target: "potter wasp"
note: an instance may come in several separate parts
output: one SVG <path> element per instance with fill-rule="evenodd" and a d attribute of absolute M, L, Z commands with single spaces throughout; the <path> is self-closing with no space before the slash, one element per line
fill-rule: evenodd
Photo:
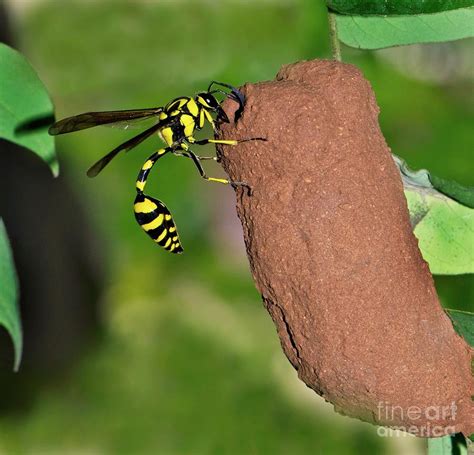
<path fill-rule="evenodd" d="M 178 97 L 162 107 L 132 110 L 90 112 L 66 118 L 55 123 L 49 129 L 49 134 L 56 135 L 68 133 L 102 125 L 119 125 L 127 127 L 133 122 L 146 119 L 152 120 L 154 124 L 146 130 L 121 144 L 94 164 L 87 172 L 88 177 L 96 177 L 119 152 L 128 152 L 156 133 L 166 145 L 152 154 L 145 162 L 141 168 L 136 181 L 136 196 L 134 204 L 135 219 L 143 229 L 155 242 L 166 250 L 173 253 L 182 253 L 183 251 L 177 230 L 171 214 L 164 203 L 145 194 L 144 191 L 150 171 L 158 160 L 169 153 L 191 159 L 203 179 L 210 181 L 237 186 L 248 186 L 242 182 L 233 182 L 227 179 L 208 177 L 201 164 L 202 160 L 217 160 L 216 157 L 203 157 L 196 154 L 190 149 L 191 145 L 221 144 L 233 146 L 249 140 L 265 140 L 260 138 L 242 140 L 196 139 L 193 135 L 208 123 L 216 130 L 216 123 L 224 122 L 229 124 L 229 119 L 215 95 L 222 94 L 237 102 L 239 106 L 235 114 L 236 121 L 243 111 L 245 103 L 243 94 L 233 86 L 212 80 L 206 92 L 199 92 L 193 97 Z"/>

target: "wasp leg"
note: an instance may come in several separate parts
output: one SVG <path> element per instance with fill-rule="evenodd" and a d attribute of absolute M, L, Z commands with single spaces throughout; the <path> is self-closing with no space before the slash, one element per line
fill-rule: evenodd
<path fill-rule="evenodd" d="M 198 156 L 198 157 L 200 161 L 207 160 L 212 160 L 216 161 L 219 159 L 215 156 L 201 156 L 195 155 L 197 156 Z"/>
<path fill-rule="evenodd" d="M 218 160 L 216 156 L 202 156 L 196 155 L 197 157 L 200 161 L 207 160 L 212 160 L 216 161 Z M 173 151 L 174 155 L 179 156 L 184 156 L 190 158 L 190 156 L 184 154 L 184 153 L 176 151 Z"/>
<path fill-rule="evenodd" d="M 237 140 L 227 140 L 211 139 L 207 139 L 197 140 L 193 137 L 191 136 L 186 138 L 187 141 L 192 144 L 202 145 L 211 144 L 216 144 L 229 145 L 234 146 L 240 143 L 251 141 L 267 141 L 267 139 L 258 137 L 254 138 L 243 139 Z"/>
<path fill-rule="evenodd" d="M 243 182 L 239 182 L 231 181 L 227 179 L 208 177 L 203 168 L 200 162 L 199 158 L 195 153 L 188 149 L 187 151 L 183 152 L 182 151 L 182 155 L 192 159 L 201 177 L 206 180 L 223 184 L 228 184 L 235 188 L 238 187 L 243 187 L 247 188 L 247 192 L 250 197 L 251 193 L 251 188 L 247 183 Z"/>
<path fill-rule="evenodd" d="M 229 84 L 213 80 L 212 82 L 211 80 L 209 87 L 208 86 L 208 91 L 209 93 L 213 85 L 219 85 L 223 87 L 225 87 L 229 89 L 233 92 L 240 92 L 237 88 Z"/>

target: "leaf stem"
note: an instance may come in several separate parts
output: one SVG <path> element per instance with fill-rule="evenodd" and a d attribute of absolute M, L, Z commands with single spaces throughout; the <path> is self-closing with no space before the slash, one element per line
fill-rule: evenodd
<path fill-rule="evenodd" d="M 341 51 L 340 42 L 338 38 L 337 30 L 337 26 L 335 14 L 328 10 L 329 33 L 333 59 L 337 61 L 342 61 L 341 55 Z"/>

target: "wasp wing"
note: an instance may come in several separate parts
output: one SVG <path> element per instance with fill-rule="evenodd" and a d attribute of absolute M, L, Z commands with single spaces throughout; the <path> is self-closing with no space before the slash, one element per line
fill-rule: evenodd
<path fill-rule="evenodd" d="M 124 151 L 126 152 L 137 146 L 145 140 L 163 127 L 163 123 L 158 123 L 138 135 L 123 143 L 114 149 L 98 161 L 86 172 L 89 177 L 94 177 L 98 175 L 102 170 L 119 152 Z"/>
<path fill-rule="evenodd" d="M 49 135 L 58 135 L 81 130 L 97 126 L 129 121 L 149 117 L 157 116 L 164 110 L 160 107 L 158 108 L 152 108 L 132 110 L 111 111 L 97 112 L 90 112 L 66 118 L 54 123 L 49 129 Z"/>
<path fill-rule="evenodd" d="M 152 126 L 156 124 L 160 119 L 156 116 L 151 116 L 147 117 L 144 117 L 130 120 L 120 121 L 108 124 L 104 124 L 103 126 L 108 128 L 124 130 L 139 130 L 139 129 L 143 130 Z"/>

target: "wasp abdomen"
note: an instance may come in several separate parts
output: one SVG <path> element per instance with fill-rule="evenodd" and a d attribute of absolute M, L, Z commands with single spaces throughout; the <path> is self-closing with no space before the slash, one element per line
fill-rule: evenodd
<path fill-rule="evenodd" d="M 136 220 L 148 235 L 159 245 L 168 251 L 174 253 L 182 253 L 183 251 L 175 224 L 169 211 L 165 205 L 160 201 L 142 193 L 138 193 L 134 203 L 134 211 Z"/>

